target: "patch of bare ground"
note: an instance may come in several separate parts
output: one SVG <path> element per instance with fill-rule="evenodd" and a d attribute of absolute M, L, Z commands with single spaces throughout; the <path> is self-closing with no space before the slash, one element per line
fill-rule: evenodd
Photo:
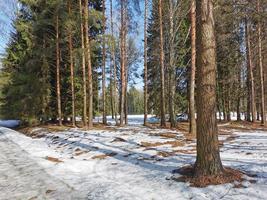
<path fill-rule="evenodd" d="M 173 180 L 180 182 L 186 182 L 190 183 L 190 186 L 195 187 L 199 187 L 201 188 L 206 187 L 210 185 L 219 185 L 229 183 L 234 183 L 238 188 L 245 179 L 244 178 L 245 173 L 238 170 L 233 169 L 229 168 L 228 167 L 224 168 L 224 172 L 222 174 L 214 176 L 194 176 L 194 167 L 191 165 L 189 165 L 173 171 L 174 174 L 178 174 L 177 173 L 181 175 L 180 177 L 173 176 L 172 179 Z"/>
<path fill-rule="evenodd" d="M 153 143 L 147 142 L 141 142 L 140 146 L 145 147 L 147 148 L 160 146 L 165 145 L 171 145 L 173 147 L 180 147 L 184 146 L 184 143 L 183 142 L 178 140 L 173 140 L 175 141 L 158 142 Z"/>
<path fill-rule="evenodd" d="M 78 148 L 77 148 L 74 153 L 75 156 L 80 156 L 80 155 L 88 153 L 90 151 L 85 151 Z"/>
<path fill-rule="evenodd" d="M 254 123 L 245 121 L 236 122 L 238 121 L 233 121 L 228 123 L 222 127 L 223 129 L 231 131 L 233 129 L 241 131 L 256 131 L 254 130 L 261 131 L 267 131 L 267 127 L 266 126 L 262 126 L 260 122 L 258 122 L 258 121 Z"/>
<path fill-rule="evenodd" d="M 165 138 L 174 138 L 172 139 L 177 138 L 177 134 L 175 133 L 165 132 L 167 133 L 151 133 L 148 135 L 155 136 L 159 136 Z"/>
<path fill-rule="evenodd" d="M 111 143 L 116 142 L 126 142 L 126 140 L 122 138 L 118 137 L 115 137 L 115 139 L 111 141 L 113 142 Z"/>
<path fill-rule="evenodd" d="M 52 162 L 56 163 L 60 163 L 63 162 L 63 161 L 57 158 L 52 157 L 48 156 L 46 156 L 45 159 Z"/>
<path fill-rule="evenodd" d="M 108 157 L 112 157 L 117 155 L 117 153 L 113 152 L 109 153 L 107 153 L 99 155 L 93 156 L 92 159 L 98 159 L 102 160 Z"/>

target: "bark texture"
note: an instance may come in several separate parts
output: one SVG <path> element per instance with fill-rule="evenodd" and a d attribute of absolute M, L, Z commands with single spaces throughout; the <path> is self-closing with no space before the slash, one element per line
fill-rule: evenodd
<path fill-rule="evenodd" d="M 147 24 L 148 6 L 148 0 L 145 0 L 145 4 L 144 21 L 144 123 L 145 127 L 147 124 L 148 106 L 148 88 L 147 81 L 148 77 L 147 70 Z"/>
<path fill-rule="evenodd" d="M 75 96 L 74 79 L 74 69 L 73 52 L 73 48 L 72 35 L 72 31 L 70 28 L 68 37 L 69 51 L 70 68 L 71 78 L 71 87 L 72 103 L 72 126 L 76 126 L 75 113 Z M 72 13 L 71 3 L 70 0 L 68 2 L 68 13 L 70 17 Z"/>
<path fill-rule="evenodd" d="M 62 123 L 62 119 L 61 102 L 61 98 L 60 81 L 60 55 L 59 38 L 59 18 L 57 13 L 56 18 L 56 86 L 57 100 L 57 104 L 58 116 L 59 124 L 61 127 Z"/>
<path fill-rule="evenodd" d="M 80 31 L 81 39 L 82 57 L 82 67 L 83 85 L 83 124 L 86 128 L 88 124 L 87 123 L 87 91 L 86 74 L 86 68 L 85 53 L 84 36 L 84 31 L 83 14 L 83 10 L 84 8 L 82 4 L 82 0 L 79 0 L 80 16 Z"/>
<path fill-rule="evenodd" d="M 261 18 L 259 18 L 257 30 L 258 30 L 258 50 L 259 62 L 260 80 L 260 90 L 261 96 L 260 94 L 261 102 L 261 124 L 265 126 L 266 124 L 266 120 L 265 105 L 265 101 L 264 84 L 264 75 L 263 66 L 262 49 L 262 31 Z M 260 0 L 257 0 L 257 9 L 259 16 L 261 12 L 260 9 Z"/>
<path fill-rule="evenodd" d="M 191 9 L 190 13 L 191 21 L 191 62 L 190 79 L 190 83 L 189 102 L 189 108 L 190 122 L 189 133 L 195 135 L 196 133 L 196 128 L 195 109 L 195 83 L 196 63 L 196 9 L 195 0 L 191 0 Z"/>
<path fill-rule="evenodd" d="M 106 109 L 106 72 L 105 74 L 106 66 L 106 46 L 105 35 L 106 25 L 105 8 L 105 0 L 102 1 L 103 7 L 103 12 L 102 10 L 103 18 L 103 30 L 102 53 L 103 60 L 102 61 L 102 94 L 103 112 L 103 124 L 107 124 Z"/>
<path fill-rule="evenodd" d="M 250 27 L 247 20 L 246 21 L 246 46 L 247 64 L 247 70 L 248 74 L 247 76 L 248 94 L 247 116 L 248 114 L 247 119 L 249 121 L 255 122 L 256 120 L 256 113 L 255 94 L 255 87 L 253 71 L 253 67 L 251 49 L 251 40 L 250 31 Z M 250 112 L 252 114 L 252 118 L 250 114 Z"/>
<path fill-rule="evenodd" d="M 161 109 L 161 125 L 162 127 L 166 127 L 166 123 L 165 112 L 166 114 L 165 107 L 165 76 L 164 69 L 165 71 L 164 62 L 164 48 L 163 31 L 163 27 L 162 4 L 162 0 L 158 0 L 159 12 L 160 30 L 160 68 L 161 86 L 161 98 L 160 103 Z"/>
<path fill-rule="evenodd" d="M 216 176 L 224 172 L 220 157 L 218 137 L 218 130 L 216 116 L 216 56 L 215 33 L 214 29 L 213 2 L 212 0 L 200 0 L 196 2 L 197 24 L 197 80 L 197 96 L 196 100 L 197 116 L 197 157 L 195 165 L 195 177 L 210 176 Z"/>
<path fill-rule="evenodd" d="M 88 0 L 85 0 L 84 17 L 85 15 L 85 41 L 86 53 L 88 73 L 88 128 L 92 128 L 93 126 L 93 86 L 92 73 L 91 54 L 91 50 L 89 34 L 89 26 L 88 22 L 89 12 L 89 7 Z"/>

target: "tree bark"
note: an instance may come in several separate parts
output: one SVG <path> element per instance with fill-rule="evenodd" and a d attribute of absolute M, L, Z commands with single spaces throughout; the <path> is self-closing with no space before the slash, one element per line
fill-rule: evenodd
<path fill-rule="evenodd" d="M 62 124 L 62 119 L 61 102 L 61 98 L 60 81 L 60 55 L 59 38 L 59 21 L 58 12 L 56 15 L 56 82 L 57 100 L 57 106 L 58 112 L 59 126 L 63 125 Z"/>
<path fill-rule="evenodd" d="M 195 177 L 208 176 L 215 176 L 223 173 L 224 170 L 221 162 L 219 150 L 218 131 L 216 116 L 216 55 L 215 32 L 214 27 L 213 4 L 213 0 L 200 0 L 196 2 L 197 24 L 197 73 L 197 95 L 196 99 L 197 117 L 197 157 L 195 165 Z"/>
<path fill-rule="evenodd" d="M 83 85 L 83 125 L 87 128 L 88 124 L 87 126 L 87 91 L 86 74 L 86 68 L 85 53 L 84 36 L 84 31 L 83 14 L 83 10 L 84 8 L 82 4 L 82 0 L 79 0 L 80 14 L 80 31 L 81 39 L 82 57 L 82 67 Z"/>
<path fill-rule="evenodd" d="M 76 127 L 75 110 L 75 97 L 74 80 L 74 69 L 73 54 L 73 50 L 72 35 L 72 31 L 70 28 L 68 37 L 69 51 L 70 68 L 71 78 L 71 86 L 72 102 L 72 126 Z M 71 8 L 71 4 L 70 0 L 68 0 L 68 13 L 71 18 L 72 11 Z"/>
<path fill-rule="evenodd" d="M 250 27 L 248 24 L 247 19 L 246 22 L 246 46 L 247 64 L 248 80 L 248 91 L 249 95 L 248 108 L 250 108 L 252 113 L 252 122 L 255 122 L 256 120 L 256 112 L 255 95 L 255 88 L 253 70 L 252 57 L 251 53 L 251 49 L 250 40 L 251 42 L 250 35 Z M 250 109 L 248 114 L 248 120 L 251 121 L 250 116 Z"/>
<path fill-rule="evenodd" d="M 113 0 L 110 0 L 110 8 L 111 26 L 112 44 L 111 56 L 113 68 L 113 78 L 114 86 L 111 87 L 113 87 L 114 103 L 114 112 L 116 125 L 118 125 L 117 113 L 118 111 L 117 107 L 118 103 L 117 98 L 117 71 L 115 59 L 115 41 L 116 43 L 114 36 L 113 18 Z"/>
<path fill-rule="evenodd" d="M 121 67 L 121 84 L 120 103 L 120 125 L 121 127 L 124 123 L 124 115 L 125 107 L 124 109 L 125 103 L 125 64 L 125 52 L 126 44 L 125 46 L 126 34 L 126 4 L 125 0 L 121 0 L 121 21 L 120 40 L 120 45 L 121 57 L 120 61 Z"/>
<path fill-rule="evenodd" d="M 161 103 L 160 101 L 161 109 L 161 125 L 162 127 L 166 127 L 165 110 L 165 80 L 164 69 L 165 71 L 164 64 L 164 48 L 163 31 L 163 22 L 162 17 L 163 19 L 162 12 L 162 0 L 158 0 L 159 12 L 160 30 L 160 68 L 161 86 Z"/>
<path fill-rule="evenodd" d="M 102 94 L 103 112 L 103 124 L 107 124 L 106 109 L 106 72 L 105 74 L 106 66 L 106 49 L 105 32 L 106 26 L 105 9 L 105 0 L 102 0 L 103 8 L 102 14 L 103 14 L 103 42 L 102 46 L 103 50 L 102 55 L 103 53 L 102 64 Z"/>
<path fill-rule="evenodd" d="M 173 17 L 174 17 L 173 5 L 173 1 L 171 0 L 169 0 L 169 21 L 170 25 L 169 48 L 169 56 L 170 60 L 169 67 L 169 112 L 170 118 L 171 128 L 175 128 L 176 126 L 176 120 L 174 110 L 174 105 L 175 87 L 176 89 L 175 82 L 175 63 L 174 61 L 175 57 L 174 40 L 175 42 L 174 25 L 174 21 Z"/>
<path fill-rule="evenodd" d="M 89 7 L 88 0 L 85 0 L 85 7 L 84 11 L 85 19 L 85 39 L 86 55 L 87 59 L 88 77 L 88 127 L 89 129 L 93 127 L 93 86 L 92 73 L 91 54 L 91 50 L 89 34 L 89 26 L 88 21 L 89 11 Z"/>
<path fill-rule="evenodd" d="M 261 123 L 264 127 L 266 124 L 266 120 L 265 105 L 265 101 L 264 84 L 264 75 L 263 66 L 262 49 L 262 38 L 261 34 L 262 30 L 261 19 L 259 18 L 257 30 L 258 30 L 258 48 L 259 64 L 260 78 L 260 82 L 261 100 Z M 260 16 L 260 0 L 257 0 L 257 11 Z"/>
<path fill-rule="evenodd" d="M 148 6 L 148 0 L 145 0 L 145 4 L 144 21 L 144 123 L 145 127 L 147 124 L 148 106 L 148 86 L 147 82 L 148 78 L 147 65 L 147 24 Z"/>
<path fill-rule="evenodd" d="M 189 133 L 195 135 L 196 133 L 196 128 L 195 109 L 195 81 L 196 61 L 196 9 L 195 0 L 191 0 L 191 9 L 190 13 L 191 19 L 191 60 L 190 87 L 190 91 L 189 95 L 190 95 L 189 105 L 190 125 Z"/>

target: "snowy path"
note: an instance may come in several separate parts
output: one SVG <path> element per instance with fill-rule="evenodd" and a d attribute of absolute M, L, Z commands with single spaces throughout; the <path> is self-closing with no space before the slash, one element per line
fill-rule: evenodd
<path fill-rule="evenodd" d="M 8 130 L 0 127 L 0 199 L 12 200 L 19 199 L 32 199 L 30 200 L 39 199 L 72 199 L 72 195 L 76 192 L 71 187 L 59 180 L 45 172 L 45 171 L 39 164 L 29 157 L 30 155 L 6 136 L 3 132 Z"/>
<path fill-rule="evenodd" d="M 195 142 L 186 140 L 182 134 L 175 131 L 145 128 L 140 125 L 120 128 L 111 128 L 104 130 L 83 131 L 79 129 L 74 129 L 58 132 L 48 132 L 44 129 L 35 129 L 37 133 L 45 136 L 38 139 L 33 139 L 10 129 L 0 128 L 0 179 L 0 199 L 60 199 L 119 200 L 205 200 L 216 199 L 233 200 L 237 199 L 250 200 L 267 199 L 267 133 L 262 131 L 254 132 L 234 132 L 234 139 L 225 141 L 221 151 L 222 158 L 224 165 L 245 171 L 257 175 L 255 184 L 245 180 L 240 187 L 236 187 L 232 184 L 228 184 L 203 188 L 192 188 L 186 183 L 181 183 L 170 180 L 172 170 L 194 162 L 195 158 Z M 230 135 L 221 135 L 219 139 L 224 140 Z M 55 158 L 59 162 L 53 162 L 46 157 Z"/>

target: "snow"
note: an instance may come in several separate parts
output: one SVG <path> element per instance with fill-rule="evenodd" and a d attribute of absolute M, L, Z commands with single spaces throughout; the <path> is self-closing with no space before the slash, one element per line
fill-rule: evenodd
<path fill-rule="evenodd" d="M 84 131 L 77 128 L 59 132 L 47 132 L 43 129 L 37 129 L 43 136 L 45 132 L 45 137 L 33 139 L 17 132 L 6 128 L 0 128 L 0 199 L 81 199 L 102 200 L 106 199 L 113 200 L 117 199 L 128 200 L 142 199 L 155 200 L 192 199 L 196 200 L 215 199 L 250 199 L 267 199 L 267 144 L 267 132 L 261 131 L 247 132 L 234 131 L 232 136 L 236 137 L 232 140 L 225 140 L 231 135 L 221 135 L 219 139 L 224 141 L 224 145 L 221 149 L 221 156 L 224 165 L 238 169 L 258 176 L 254 178 L 245 177 L 247 180 L 243 182 L 241 188 L 236 188 L 233 183 L 203 188 L 191 188 L 188 183 L 177 182 L 171 179 L 173 170 L 185 165 L 195 163 L 195 141 L 188 141 L 182 133 L 165 129 L 148 129 L 136 123 L 143 120 L 136 118 L 132 122 L 131 126 L 118 128 L 112 126 L 103 130 L 97 130 Z M 49 161 L 46 157 L 57 158 L 59 162 Z M 250 179 L 256 180 L 256 183 L 250 183 Z M 177 141 L 181 143 L 176 145 Z"/>

